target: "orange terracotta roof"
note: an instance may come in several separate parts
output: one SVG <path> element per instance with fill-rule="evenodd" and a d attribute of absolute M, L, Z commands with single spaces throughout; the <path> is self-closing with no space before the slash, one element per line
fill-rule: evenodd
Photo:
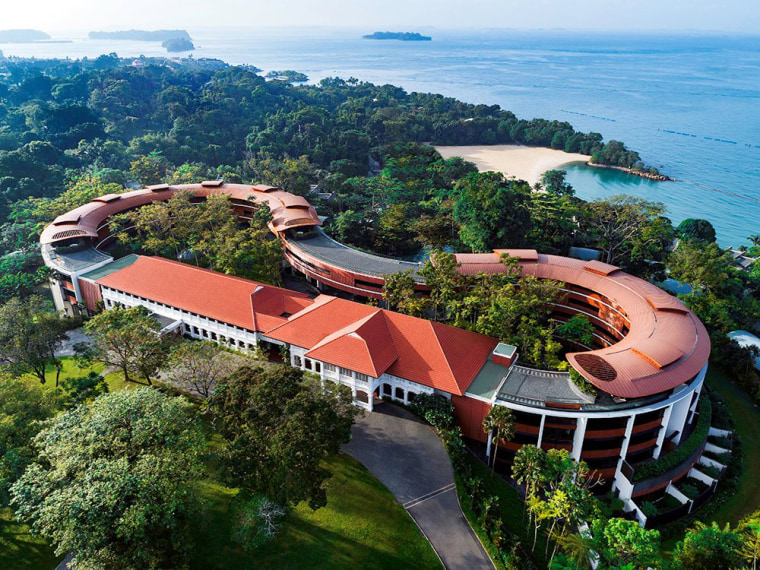
<path fill-rule="evenodd" d="M 216 181 L 207 181 L 200 184 L 189 184 L 173 186 L 164 184 L 116 195 L 111 194 L 97 198 L 86 204 L 59 216 L 41 233 L 40 244 L 51 244 L 74 237 L 88 237 L 94 239 L 98 237 L 98 229 L 112 216 L 129 209 L 139 207 L 157 201 L 167 200 L 178 191 L 190 191 L 194 196 L 203 197 L 214 194 L 224 194 L 238 200 L 252 199 L 255 203 L 268 205 L 274 216 L 269 228 L 278 233 L 296 227 L 320 226 L 322 224 L 313 208 L 303 197 L 297 196 L 273 187 L 260 185 L 226 184 Z"/>
<path fill-rule="evenodd" d="M 376 377 L 386 372 L 395 376 L 461 396 L 485 363 L 497 343 L 495 339 L 438 323 L 323 295 L 318 298 L 314 305 L 291 317 L 288 322 L 267 333 L 268 337 L 305 348 L 309 357 Z"/>
<path fill-rule="evenodd" d="M 544 279 L 551 279 L 582 287 L 608 299 L 615 310 L 625 315 L 629 331 L 622 340 L 605 348 L 581 353 L 571 353 L 566 356 L 571 365 L 590 382 L 605 392 L 623 398 L 643 397 L 667 391 L 695 377 L 708 361 L 710 350 L 710 340 L 705 327 L 694 314 L 677 299 L 652 284 L 621 271 L 618 267 L 596 261 L 589 262 L 558 256 L 538 254 L 516 250 L 499 250 L 490 254 L 456 254 L 456 260 L 461 264 L 459 269 L 462 274 L 491 273 L 503 272 L 505 268 L 499 261 L 499 254 L 504 251 L 521 258 L 520 262 L 523 272 Z"/>
<path fill-rule="evenodd" d="M 117 271 L 97 281 L 99 285 L 114 289 L 254 331 L 264 331 L 286 322 L 287 318 L 283 313 L 300 311 L 311 302 L 305 294 L 287 290 L 157 257 L 140 256 L 133 264 Z"/>
<path fill-rule="evenodd" d="M 356 371 L 374 377 L 379 377 L 399 358 L 383 312 L 378 309 L 372 314 L 329 335 L 306 353 L 308 357 Z"/>

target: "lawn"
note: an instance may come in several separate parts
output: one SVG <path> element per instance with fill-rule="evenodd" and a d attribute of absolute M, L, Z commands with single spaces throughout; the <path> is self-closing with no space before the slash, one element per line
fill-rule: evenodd
<path fill-rule="evenodd" d="M 229 541 L 236 491 L 211 482 L 205 482 L 199 489 L 208 506 L 205 524 L 198 529 L 196 554 L 191 566 L 198 569 L 259 567 L 264 568 L 363 568 L 367 569 L 424 568 L 441 568 L 439 560 L 413 521 L 385 487 L 354 459 L 342 454 L 328 460 L 327 468 L 334 474 L 327 484 L 327 506 L 314 512 L 303 503 L 289 514 L 276 538 L 252 553 L 247 553 Z"/>
<path fill-rule="evenodd" d="M 31 535 L 27 526 L 20 523 L 16 520 L 10 508 L 0 508 L 0 568 L 16 570 L 53 570 L 63 557 L 56 557 L 53 551 L 44 540 Z"/>
<path fill-rule="evenodd" d="M 734 420 L 737 433 L 741 440 L 744 453 L 744 463 L 737 490 L 714 514 L 713 518 L 722 525 L 729 521 L 734 526 L 744 516 L 760 509 L 760 479 L 755 471 L 760 464 L 760 412 L 747 395 L 728 378 L 725 373 L 715 367 L 709 367 L 707 375 L 707 382 L 723 399 Z"/>
<path fill-rule="evenodd" d="M 104 363 L 96 362 L 89 366 L 79 366 L 76 359 L 72 357 L 61 357 L 60 359 L 63 364 L 59 379 L 60 384 L 67 378 L 73 378 L 85 376 L 90 372 L 102 373 L 105 369 Z M 134 389 L 145 384 L 141 382 L 125 382 L 122 372 L 110 372 L 105 375 L 105 379 L 110 391 L 118 391 L 124 389 Z M 55 366 L 49 365 L 46 371 L 46 386 L 52 389 L 55 387 L 56 371 Z M 39 382 L 39 380 L 35 375 L 28 374 L 22 377 L 26 380 L 33 382 Z"/>

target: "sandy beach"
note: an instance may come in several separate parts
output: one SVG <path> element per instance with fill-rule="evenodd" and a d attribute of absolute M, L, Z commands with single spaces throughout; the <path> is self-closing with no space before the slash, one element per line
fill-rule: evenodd
<path fill-rule="evenodd" d="M 539 181 L 542 174 L 548 170 L 555 169 L 568 163 L 580 161 L 587 162 L 591 156 L 573 153 L 566 153 L 562 151 L 548 148 L 523 146 L 519 145 L 491 145 L 489 146 L 439 146 L 435 147 L 444 158 L 459 156 L 476 164 L 481 171 L 498 171 L 519 179 L 523 179 L 533 185 Z"/>

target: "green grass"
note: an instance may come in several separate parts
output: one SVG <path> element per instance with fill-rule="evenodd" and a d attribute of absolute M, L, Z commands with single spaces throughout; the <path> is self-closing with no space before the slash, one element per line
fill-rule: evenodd
<path fill-rule="evenodd" d="M 0 568 L 18 570 L 51 570 L 56 567 L 62 558 L 56 556 L 45 540 L 31 535 L 27 526 L 18 522 L 15 518 L 10 508 L 0 508 Z"/>
<path fill-rule="evenodd" d="M 737 489 L 714 513 L 713 518 L 722 525 L 729 521 L 734 526 L 744 516 L 760 509 L 760 479 L 757 475 L 756 469 L 760 462 L 760 411 L 743 391 L 733 383 L 725 373 L 715 367 L 709 367 L 707 374 L 707 382 L 723 399 L 735 423 L 735 429 L 743 444 L 744 462 Z"/>
<path fill-rule="evenodd" d="M 333 475 L 327 484 L 327 506 L 314 512 L 302 503 L 288 515 L 275 539 L 250 553 L 244 551 L 229 540 L 234 514 L 236 491 L 208 481 L 198 489 L 208 505 L 205 524 L 198 527 L 196 554 L 193 558 L 192 568 L 204 569 L 219 568 L 371 568 L 384 569 L 407 568 L 441 568 L 439 560 L 413 521 L 385 487 L 359 463 L 346 455 L 339 455 L 327 460 L 327 467 Z"/>
<path fill-rule="evenodd" d="M 91 372 L 103 373 L 106 367 L 102 362 L 96 362 L 89 366 L 79 366 L 76 359 L 72 357 L 61 357 L 60 359 L 63 364 L 58 382 L 62 383 L 67 378 L 74 378 L 84 376 Z M 125 382 L 122 372 L 110 372 L 105 375 L 105 379 L 110 391 L 114 392 L 124 389 L 135 389 L 145 384 L 141 382 Z M 56 370 L 54 366 L 49 365 L 46 370 L 46 387 L 53 389 L 55 388 Z M 39 380 L 35 375 L 27 374 L 21 378 L 33 382 L 39 382 Z"/>

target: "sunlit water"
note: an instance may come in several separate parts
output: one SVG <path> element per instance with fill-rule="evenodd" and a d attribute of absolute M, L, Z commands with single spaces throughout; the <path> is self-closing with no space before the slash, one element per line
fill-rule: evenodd
<path fill-rule="evenodd" d="M 572 166 L 568 177 L 581 197 L 590 198 L 626 193 L 664 202 L 674 223 L 691 216 L 712 220 L 722 245 L 741 245 L 748 235 L 760 233 L 760 37 L 712 36 L 630 36 L 549 32 L 516 32 L 510 31 L 452 32 L 421 30 L 435 38 L 432 42 L 362 41 L 361 34 L 373 30 L 201 31 L 189 30 L 198 47 L 193 57 L 217 57 L 233 64 L 248 63 L 266 69 L 294 69 L 306 73 L 314 81 L 329 76 L 354 77 L 373 82 L 398 84 L 407 89 L 441 93 L 475 103 L 498 104 L 524 118 L 543 117 L 569 121 L 580 130 L 601 132 L 606 139 L 618 138 L 640 152 L 646 162 L 659 167 L 679 182 L 655 183 L 620 173 Z M 122 56 L 167 55 L 158 43 L 86 40 L 86 33 L 55 34 L 55 38 L 72 39 L 71 43 L 0 45 L 6 55 L 45 57 L 92 57 L 113 51 Z"/>

